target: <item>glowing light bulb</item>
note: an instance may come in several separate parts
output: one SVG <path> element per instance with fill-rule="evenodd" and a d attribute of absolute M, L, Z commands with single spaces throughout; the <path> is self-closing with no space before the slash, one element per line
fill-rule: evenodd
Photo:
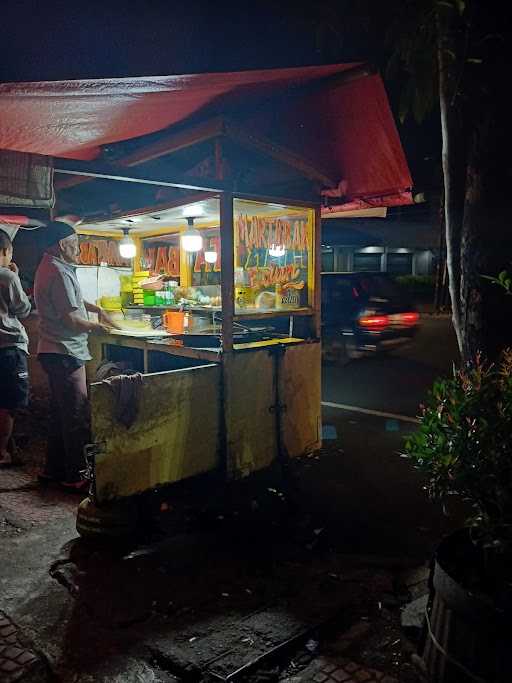
<path fill-rule="evenodd" d="M 131 259 L 135 257 L 136 253 L 136 246 L 134 242 L 126 230 L 124 237 L 120 240 L 119 245 L 119 251 L 122 258 L 127 259 Z"/>
<path fill-rule="evenodd" d="M 273 244 L 269 247 L 268 251 L 269 255 L 273 257 L 281 257 L 285 255 L 286 251 L 285 247 L 282 245 L 280 245 Z"/>
<path fill-rule="evenodd" d="M 193 227 L 189 227 L 181 236 L 181 244 L 183 249 L 187 252 L 196 252 L 201 250 L 203 245 L 203 239 L 199 231 Z"/>
<path fill-rule="evenodd" d="M 217 252 L 213 250 L 206 250 L 204 253 L 205 261 L 208 263 L 212 264 L 216 263 L 218 256 Z"/>

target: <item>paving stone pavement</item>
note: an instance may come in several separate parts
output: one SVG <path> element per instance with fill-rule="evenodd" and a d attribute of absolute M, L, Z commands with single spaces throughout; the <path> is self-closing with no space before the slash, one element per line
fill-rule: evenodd
<path fill-rule="evenodd" d="M 0 609 L 0 683 L 12 683 L 18 681 L 30 672 L 34 672 L 35 670 L 44 671 L 45 667 L 44 661 L 32 650 L 28 648 L 21 642 L 19 632 L 15 624 Z"/>
<path fill-rule="evenodd" d="M 0 470 L 0 491 L 1 495 L 0 516 L 0 521 L 7 520 L 13 526 L 26 530 L 32 527 L 43 525 L 56 518 L 64 518 L 75 511 L 79 501 L 76 497 L 51 487 L 43 487 L 37 484 L 36 472 L 22 470 L 17 468 L 10 470 Z"/>
<path fill-rule="evenodd" d="M 281 683 L 398 683 L 398 679 L 381 672 L 374 669 L 367 668 L 355 662 L 345 658 L 332 658 L 323 656 L 317 658 L 299 674 L 287 678 Z"/>

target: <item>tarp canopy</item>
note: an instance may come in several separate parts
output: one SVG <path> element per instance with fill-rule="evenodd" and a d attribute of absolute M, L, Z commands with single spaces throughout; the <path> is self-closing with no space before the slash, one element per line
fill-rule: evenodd
<path fill-rule="evenodd" d="M 410 203 L 411 178 L 381 79 L 376 73 L 344 81 L 334 78 L 359 65 L 353 64 L 335 65 L 222 73 L 113 79 L 17 83 L 0 84 L 0 149 L 85 160 L 91 160 L 100 156 L 102 146 L 138 137 L 219 114 L 236 117 L 254 130 L 300 154 L 339 181 L 339 188 L 330 191 L 329 203 L 355 208 L 359 206 L 387 206 Z"/>

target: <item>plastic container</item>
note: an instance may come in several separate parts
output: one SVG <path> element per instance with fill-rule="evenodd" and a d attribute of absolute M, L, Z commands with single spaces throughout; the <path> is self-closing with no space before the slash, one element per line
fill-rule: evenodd
<path fill-rule="evenodd" d="M 174 302 L 174 294 L 173 289 L 168 285 L 170 284 L 166 284 L 165 291 L 165 301 L 166 305 L 172 305 Z"/>
<path fill-rule="evenodd" d="M 162 316 L 163 323 L 167 331 L 172 334 L 181 334 L 184 332 L 185 322 L 185 313 L 182 311 L 166 311 Z"/>
<path fill-rule="evenodd" d="M 143 295 L 143 297 L 144 305 L 149 306 L 157 305 L 156 304 L 156 296 L 154 291 L 149 291 L 144 290 Z"/>
<path fill-rule="evenodd" d="M 143 312 L 142 310 L 132 309 L 128 309 L 125 313 L 126 320 L 135 320 L 142 321 L 143 317 Z"/>
<path fill-rule="evenodd" d="M 121 296 L 102 296 L 100 300 L 99 304 L 103 309 L 108 310 L 121 310 Z"/>
<path fill-rule="evenodd" d="M 132 280 L 132 276 L 128 275 L 120 275 L 119 277 L 120 281 L 120 285 L 121 293 L 126 292 L 124 293 L 132 292 L 132 286 L 133 288 Z"/>

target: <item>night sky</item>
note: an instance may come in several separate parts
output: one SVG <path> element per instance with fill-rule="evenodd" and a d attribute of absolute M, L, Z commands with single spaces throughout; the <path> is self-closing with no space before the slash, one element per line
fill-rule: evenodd
<path fill-rule="evenodd" d="M 77 3 L 19 0 L 5 4 L 2 10 L 3 31 L 0 43 L 0 81 L 27 81 L 159 75 L 295 66 L 335 62 L 366 61 L 379 62 L 382 32 L 373 33 L 361 23 L 350 25 L 341 33 L 327 30 L 327 35 L 314 27 L 320 23 L 328 26 L 333 6 L 337 8 L 342 4 L 319 0 L 310 4 L 262 1 L 253 3 L 148 1 L 139 3 L 98 1 Z M 416 186 L 432 186 L 432 169 L 439 154 L 439 135 L 438 116 L 436 111 L 421 129 L 411 121 L 399 129 Z M 400 83 L 387 83 L 392 108 L 396 109 Z"/>
<path fill-rule="evenodd" d="M 321 58 L 315 47 L 315 33 L 303 18 L 303 12 L 298 4 L 292 12 L 285 3 L 270 3 L 236 4 L 217 2 L 159 2 L 121 3 L 117 2 L 49 3 L 19 0 L 2 9 L 3 22 L 12 28 L 3 32 L 1 41 L 3 80 L 31 80 L 158 75 L 271 67 L 278 65 L 289 66 L 319 62 Z"/>

